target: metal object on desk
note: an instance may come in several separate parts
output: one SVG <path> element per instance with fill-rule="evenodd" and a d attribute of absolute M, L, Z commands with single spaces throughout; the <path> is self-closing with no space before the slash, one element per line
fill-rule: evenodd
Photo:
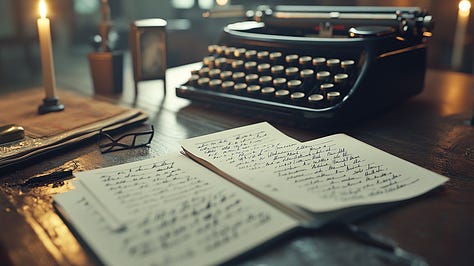
<path fill-rule="evenodd" d="M 166 56 L 167 44 L 167 36 L 166 31 L 167 21 L 159 18 L 155 18 L 151 19 L 148 19 L 133 21 L 130 27 L 129 42 L 133 65 L 135 90 L 135 98 L 138 94 L 138 82 L 148 80 L 154 80 L 163 79 L 164 95 L 166 92 L 166 77 L 167 61 Z"/>

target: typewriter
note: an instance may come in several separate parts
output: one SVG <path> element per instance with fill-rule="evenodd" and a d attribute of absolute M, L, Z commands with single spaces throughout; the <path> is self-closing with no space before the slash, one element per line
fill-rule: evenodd
<path fill-rule="evenodd" d="M 235 110 L 245 115 L 260 116 L 268 120 L 287 121 L 300 126 L 309 127 L 325 125 L 344 126 L 380 112 L 422 91 L 426 67 L 427 41 L 433 27 L 433 19 L 428 13 L 416 7 L 282 6 L 259 8 L 251 19 L 227 25 L 223 30 L 217 42 L 208 47 L 209 54 L 203 58 L 201 67 L 192 71 L 189 80 L 184 84 L 176 88 L 176 95 L 197 102 L 202 102 L 226 111 Z"/>

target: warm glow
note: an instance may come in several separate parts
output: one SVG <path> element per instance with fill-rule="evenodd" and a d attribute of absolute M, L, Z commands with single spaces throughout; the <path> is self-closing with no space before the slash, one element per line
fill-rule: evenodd
<path fill-rule="evenodd" d="M 44 1 L 45 0 L 40 0 L 39 5 L 39 10 L 41 18 L 46 18 L 47 9 L 46 4 Z"/>
<path fill-rule="evenodd" d="M 459 3 L 458 8 L 459 6 L 459 14 L 461 14 L 465 16 L 469 15 L 471 6 L 471 4 L 469 0 L 461 0 Z"/>
<path fill-rule="evenodd" d="M 216 0 L 216 4 L 219 6 L 224 6 L 228 4 L 228 0 Z"/>

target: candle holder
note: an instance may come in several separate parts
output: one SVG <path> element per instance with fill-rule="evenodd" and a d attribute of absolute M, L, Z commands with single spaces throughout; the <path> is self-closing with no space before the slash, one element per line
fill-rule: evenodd
<path fill-rule="evenodd" d="M 52 112 L 58 112 L 64 110 L 64 105 L 60 103 L 58 98 L 44 98 L 43 100 L 43 104 L 38 107 L 38 113 L 40 114 L 44 114 Z"/>

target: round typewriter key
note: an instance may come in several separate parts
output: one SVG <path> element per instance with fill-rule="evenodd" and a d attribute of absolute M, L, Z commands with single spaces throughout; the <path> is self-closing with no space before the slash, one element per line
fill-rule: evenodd
<path fill-rule="evenodd" d="M 261 87 L 258 85 L 251 85 L 247 87 L 247 92 L 252 93 L 258 93 L 260 91 Z"/>
<path fill-rule="evenodd" d="M 231 71 L 222 71 L 220 74 L 220 79 L 224 81 L 227 81 L 232 79 L 233 72 Z"/>
<path fill-rule="evenodd" d="M 298 61 L 299 57 L 297 54 L 290 54 L 285 57 L 285 62 L 286 62 L 288 66 L 293 67 L 298 65 Z"/>
<path fill-rule="evenodd" d="M 261 51 L 257 53 L 257 58 L 260 62 L 265 63 L 263 62 L 268 62 L 269 60 L 269 52 L 267 51 Z"/>
<path fill-rule="evenodd" d="M 285 98 L 289 96 L 290 94 L 290 92 L 288 90 L 284 89 L 279 89 L 281 90 L 277 90 L 275 93 L 275 96 L 279 98 Z"/>
<path fill-rule="evenodd" d="M 273 80 L 273 84 L 276 89 L 281 89 L 285 88 L 287 81 L 287 79 L 285 78 L 276 78 Z"/>
<path fill-rule="evenodd" d="M 316 76 L 317 80 L 322 81 L 328 81 L 330 79 L 331 73 L 327 71 L 319 71 L 321 72 L 317 72 Z"/>
<path fill-rule="evenodd" d="M 234 47 L 227 47 L 224 52 L 226 57 L 229 58 L 234 58 L 234 51 L 237 49 Z"/>
<path fill-rule="evenodd" d="M 211 70 L 207 67 L 204 67 L 199 70 L 199 75 L 202 77 L 208 77 L 209 75 L 209 71 Z"/>
<path fill-rule="evenodd" d="M 300 76 L 302 80 L 302 83 L 301 88 L 306 91 L 308 91 L 312 88 L 314 87 L 315 82 L 314 78 L 315 80 L 314 70 L 312 69 L 304 69 L 300 71 Z"/>
<path fill-rule="evenodd" d="M 219 69 L 211 69 L 209 72 L 209 77 L 215 79 L 219 78 L 220 76 L 221 70 Z"/>
<path fill-rule="evenodd" d="M 234 57 L 238 59 L 245 59 L 245 54 L 247 50 L 244 48 L 237 48 L 234 52 Z"/>
<path fill-rule="evenodd" d="M 263 95 L 273 95 L 275 91 L 275 88 L 273 87 L 265 87 L 261 89 L 262 96 Z"/>
<path fill-rule="evenodd" d="M 221 85 L 222 90 L 223 90 L 227 91 L 233 89 L 235 84 L 234 81 L 224 81 Z"/>
<path fill-rule="evenodd" d="M 291 94 L 290 97 L 293 100 L 297 101 L 301 100 L 305 98 L 305 93 L 301 92 L 295 92 Z"/>
<path fill-rule="evenodd" d="M 318 58 L 313 58 L 312 63 L 316 70 L 321 70 L 326 64 L 326 58 L 322 57 L 316 57 Z"/>
<path fill-rule="evenodd" d="M 247 50 L 245 53 L 245 58 L 248 60 L 256 60 L 257 58 L 257 51 L 255 50 Z"/>
<path fill-rule="evenodd" d="M 269 75 L 271 72 L 271 65 L 267 63 L 262 63 L 257 66 L 257 70 L 260 75 Z"/>
<path fill-rule="evenodd" d="M 232 69 L 235 71 L 243 71 L 244 69 L 244 63 L 245 65 L 244 61 L 239 59 L 240 60 L 234 60 L 231 64 Z"/>
<path fill-rule="evenodd" d="M 214 64 L 215 57 L 213 56 L 207 56 L 203 58 L 203 64 L 208 67 L 212 68 L 212 67 Z"/>
<path fill-rule="evenodd" d="M 340 60 L 338 59 L 328 59 L 326 63 L 328 68 L 329 68 L 329 71 L 333 72 L 333 73 L 338 71 L 340 66 Z"/>
<path fill-rule="evenodd" d="M 307 99 L 309 104 L 316 107 L 320 107 L 324 102 L 324 96 L 320 94 L 313 94 L 309 96 L 308 97 Z"/>
<path fill-rule="evenodd" d="M 339 73 L 334 76 L 334 82 L 340 84 L 345 84 L 343 83 L 347 82 L 349 75 L 344 73 Z"/>
<path fill-rule="evenodd" d="M 216 54 L 223 56 L 225 55 L 225 49 L 228 47 L 226 46 L 217 46 L 215 52 L 216 50 Z"/>
<path fill-rule="evenodd" d="M 259 76 L 256 74 L 249 74 L 245 76 L 245 82 L 250 85 L 253 85 L 258 84 Z"/>
<path fill-rule="evenodd" d="M 331 68 L 332 67 L 338 67 L 340 63 L 340 60 L 338 59 L 328 59 L 326 62 L 327 66 Z"/>
<path fill-rule="evenodd" d="M 208 77 L 202 77 L 198 79 L 197 83 L 199 87 L 203 88 L 207 88 L 209 84 L 210 80 Z"/>
<path fill-rule="evenodd" d="M 215 67 L 221 69 L 225 69 L 227 66 L 227 59 L 223 57 L 220 57 L 218 58 L 214 61 Z"/>
<path fill-rule="evenodd" d="M 213 79 L 209 81 L 209 86 L 211 89 L 216 90 L 220 89 L 222 84 L 222 80 L 218 79 Z"/>
<path fill-rule="evenodd" d="M 193 74 L 189 79 L 189 84 L 193 86 L 199 85 L 197 83 L 198 79 L 199 81 L 200 76 L 196 74 Z"/>
<path fill-rule="evenodd" d="M 332 90 L 334 88 L 334 84 L 330 83 L 325 83 L 320 85 L 320 90 L 324 92 L 328 92 Z"/>
<path fill-rule="evenodd" d="M 355 67 L 355 61 L 353 60 L 343 60 L 340 65 L 343 70 L 344 73 L 352 73 L 352 72 Z"/>
<path fill-rule="evenodd" d="M 283 56 L 281 52 L 271 52 L 269 56 L 270 60 L 274 65 L 283 63 Z"/>
<path fill-rule="evenodd" d="M 244 82 L 245 80 L 245 73 L 243 72 L 237 72 L 233 73 L 232 77 L 234 81 L 234 82 L 239 83 Z"/>
<path fill-rule="evenodd" d="M 219 45 L 208 45 L 208 50 L 209 54 L 215 54 L 217 51 L 217 47 L 218 49 Z"/>
<path fill-rule="evenodd" d="M 238 83 L 234 85 L 234 91 L 239 92 L 239 93 L 242 92 L 246 91 L 247 87 L 247 84 L 245 83 Z"/>
<path fill-rule="evenodd" d="M 273 82 L 273 78 L 270 76 L 262 76 L 259 78 L 259 82 L 260 86 L 264 87 L 269 86 L 271 86 Z"/>
<path fill-rule="evenodd" d="M 331 92 L 328 92 L 327 95 L 327 100 L 333 103 L 339 100 L 341 96 L 341 94 L 339 92 L 335 91 Z"/>
<path fill-rule="evenodd" d="M 299 75 L 299 69 L 296 67 L 289 67 L 285 69 L 285 74 L 288 79 L 298 79 Z"/>
<path fill-rule="evenodd" d="M 306 68 L 311 66 L 312 62 L 312 57 L 310 56 L 303 56 L 299 58 L 299 66 L 302 68 Z"/>
<path fill-rule="evenodd" d="M 257 62 L 253 61 L 249 61 L 244 64 L 245 68 L 245 71 L 248 73 L 256 73 L 257 71 Z"/>
<path fill-rule="evenodd" d="M 303 83 L 299 80 L 291 80 L 287 82 L 287 86 L 290 91 L 295 91 L 299 89 L 302 84 Z"/>
<path fill-rule="evenodd" d="M 281 65 L 275 65 L 271 67 L 271 71 L 272 75 L 274 78 L 283 77 L 285 72 L 285 70 L 283 66 Z"/>

